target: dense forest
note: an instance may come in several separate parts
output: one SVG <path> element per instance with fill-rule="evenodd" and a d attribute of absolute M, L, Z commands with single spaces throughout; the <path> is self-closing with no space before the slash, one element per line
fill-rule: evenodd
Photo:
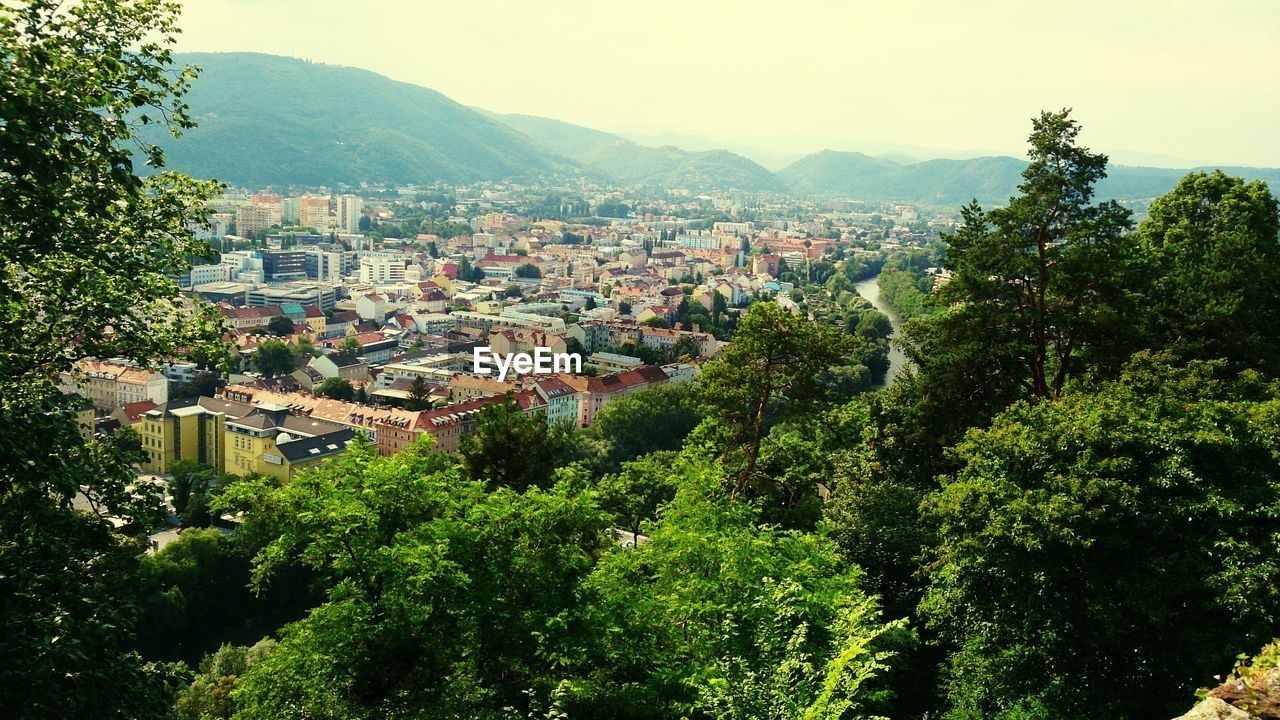
<path fill-rule="evenodd" d="M 553 428 L 506 402 L 487 408 L 455 456 L 422 444 L 387 458 L 362 441 L 337 460 L 284 484 L 252 477 L 199 488 L 197 504 L 243 518 L 235 536 L 195 529 L 154 555 L 144 553 L 146 532 L 158 522 L 158 491 L 134 477 L 138 448 L 118 439 L 84 439 L 54 379 L 82 355 L 152 360 L 184 351 L 216 355 L 221 334 L 210 310 L 184 302 L 173 280 L 190 258 L 209 252 L 190 234 L 215 186 L 164 171 L 161 150 L 132 142 L 139 125 L 191 126 L 182 98 L 193 77 L 170 57 L 176 6 L 157 0 L 35 0 L 0 10 L 0 259 L 0 354 L 0 705 L 15 718 L 1007 718 L 1170 718 L 1276 635 L 1280 595 L 1280 208 L 1266 185 L 1216 173 L 1190 173 L 1137 224 L 1123 206 L 1094 200 L 1108 158 L 1080 145 L 1069 111 L 1036 116 L 1019 192 L 1000 208 L 963 207 L 963 223 L 939 248 L 948 283 L 921 282 L 925 258 L 896 258 L 886 288 L 909 318 L 902 337 L 912 365 L 887 389 L 846 394 L 829 374 L 855 357 L 874 363 L 886 335 L 880 321 L 841 293 L 877 268 L 846 260 L 802 298 L 817 318 L 758 301 L 734 324 L 733 341 L 693 384 L 659 388 L 608 404 L 590 429 Z"/>

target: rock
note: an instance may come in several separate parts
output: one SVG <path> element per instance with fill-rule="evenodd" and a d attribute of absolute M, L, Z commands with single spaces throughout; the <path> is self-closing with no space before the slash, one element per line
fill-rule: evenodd
<path fill-rule="evenodd" d="M 1236 707 L 1216 697 L 1209 697 L 1199 703 L 1189 712 L 1174 720 L 1254 720 L 1255 716 Z"/>

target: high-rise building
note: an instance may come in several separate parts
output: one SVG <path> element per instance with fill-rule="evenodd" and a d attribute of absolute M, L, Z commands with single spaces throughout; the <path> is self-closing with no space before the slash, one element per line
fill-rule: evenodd
<path fill-rule="evenodd" d="M 304 196 L 299 199 L 299 224 L 303 227 L 309 227 L 324 233 L 329 227 L 329 198 L 325 196 Z"/>
<path fill-rule="evenodd" d="M 280 226 L 281 220 L 279 205 L 255 204 L 251 203 L 237 207 L 236 214 L 236 234 L 243 236 L 275 226 Z"/>
<path fill-rule="evenodd" d="M 362 213 L 363 201 L 359 196 L 351 195 L 341 195 L 336 197 L 336 227 L 351 232 L 356 232 L 359 228 L 359 222 Z"/>
<path fill-rule="evenodd" d="M 284 197 L 281 201 L 282 220 L 289 225 L 298 225 L 300 218 L 300 198 L 296 197 Z"/>

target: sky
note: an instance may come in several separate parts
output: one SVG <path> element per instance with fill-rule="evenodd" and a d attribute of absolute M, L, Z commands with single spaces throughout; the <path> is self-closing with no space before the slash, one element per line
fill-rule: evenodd
<path fill-rule="evenodd" d="M 1071 106 L 1084 127 L 1081 141 L 1123 163 L 1174 166 L 1207 163 L 1280 167 L 1280 0 L 1076 0 L 1040 3 L 1033 0 L 785 0 L 649 0 L 623 3 L 601 0 L 185 0 L 178 50 L 264 52 L 363 68 L 440 91 L 459 102 L 496 111 L 540 115 L 635 136 L 699 136 L 724 145 L 749 145 L 781 156 L 823 149 L 896 150 L 916 155 L 1022 154 L 1033 114 Z"/>

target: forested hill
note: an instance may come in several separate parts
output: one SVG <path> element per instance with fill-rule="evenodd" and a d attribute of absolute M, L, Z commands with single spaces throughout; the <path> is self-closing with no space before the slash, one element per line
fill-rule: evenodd
<path fill-rule="evenodd" d="M 721 150 L 694 153 L 670 147 L 646 148 L 623 138 L 549 119 L 526 116 L 500 116 L 466 107 L 431 89 L 393 80 L 369 71 L 264 54 L 244 53 L 198 53 L 177 55 L 177 60 L 203 69 L 187 99 L 198 126 L 176 141 L 154 127 L 143 137 L 167 149 L 169 166 L 197 177 L 211 177 L 241 185 L 311 185 L 370 182 L 409 183 L 528 179 L 551 175 L 580 176 L 626 184 L 706 190 L 784 191 L 783 185 L 773 174 L 746 158 Z"/>
<path fill-rule="evenodd" d="M 954 207 L 975 198 L 985 205 L 1002 204 L 1016 193 L 1026 162 L 1013 157 L 999 156 L 958 160 L 940 159 L 904 164 L 886 158 L 869 156 L 861 153 L 826 150 L 803 157 L 777 173 L 791 191 L 802 194 L 846 196 L 861 199 L 905 202 Z M 1108 177 L 1099 183 L 1097 192 L 1100 199 L 1140 199 L 1153 198 L 1169 191 L 1191 170 L 1113 165 L 1108 168 Z M 1280 188 L 1280 169 L 1222 166 L 1226 173 L 1250 179 L 1261 179 L 1274 188 Z"/>
<path fill-rule="evenodd" d="M 247 185 L 317 185 L 369 181 L 399 183 L 442 181 L 453 183 L 532 177 L 574 168 L 572 163 L 509 127 L 429 89 L 392 80 L 368 71 L 263 54 L 241 53 L 180 54 L 176 61 L 197 65 L 203 70 L 187 97 L 192 116 L 199 126 L 176 141 L 154 132 L 146 138 L 166 148 L 170 167 L 198 176 Z"/>
<path fill-rule="evenodd" d="M 783 192 L 787 189 L 781 180 L 762 166 L 740 155 L 721 149 L 693 152 L 670 146 L 647 147 L 620 136 L 548 118 L 517 114 L 493 116 L 515 129 L 532 137 L 552 150 L 575 160 L 593 173 L 625 184 L 698 189 L 730 189 Z"/>
<path fill-rule="evenodd" d="M 854 152 L 822 151 L 802 158 L 775 174 L 745 157 L 725 150 L 690 151 L 671 146 L 647 147 L 620 136 L 543 117 L 517 114 L 501 115 L 466 107 L 436 91 L 363 70 L 256 53 L 196 53 L 176 55 L 176 60 L 203 68 L 187 98 L 196 127 L 177 141 L 153 127 L 142 138 L 166 148 L 169 166 L 197 177 L 209 177 L 245 186 L 357 184 L 362 181 L 394 183 L 468 182 L 562 176 L 633 185 L 696 190 L 735 190 L 836 196 L 952 207 L 974 198 L 987 205 L 1002 203 L 1015 193 L 1025 161 L 1010 157 L 930 160 L 911 164 Z M 1099 198 L 1149 199 L 1169 191 L 1188 170 L 1114 166 L 1098 187 Z M 1229 173 L 1280 187 L 1280 169 L 1223 167 Z"/>

